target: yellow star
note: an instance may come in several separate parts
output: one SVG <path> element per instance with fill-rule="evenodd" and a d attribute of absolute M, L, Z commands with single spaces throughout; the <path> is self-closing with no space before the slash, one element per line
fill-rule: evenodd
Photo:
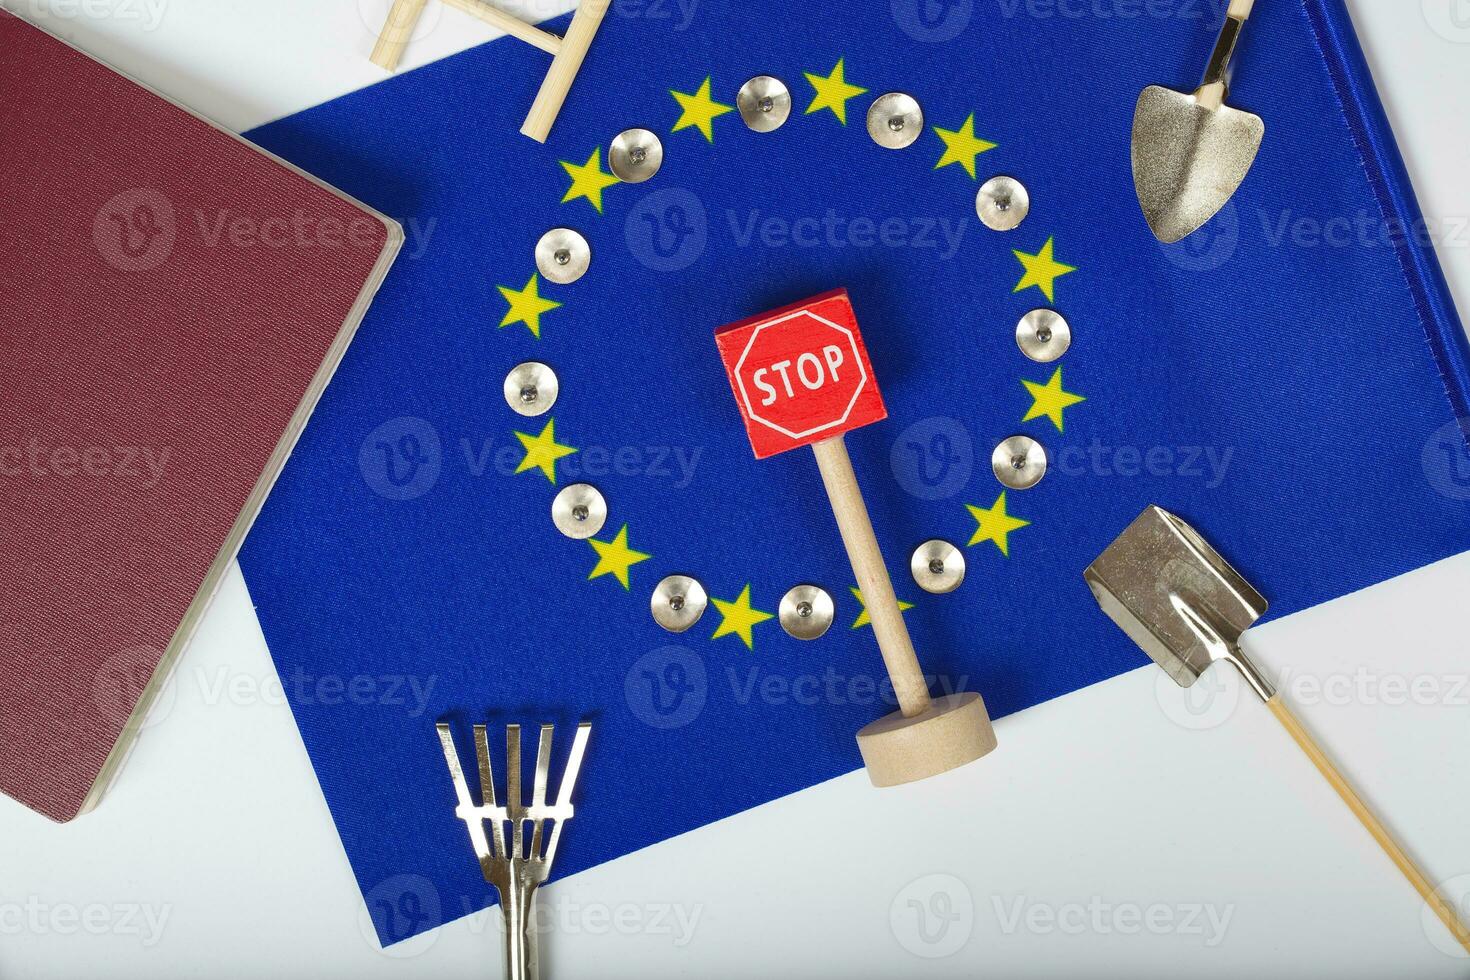
<path fill-rule="evenodd" d="M 496 286 L 509 305 L 508 310 L 499 325 L 502 328 L 517 323 L 524 323 L 536 338 L 540 338 L 540 318 L 542 314 L 561 306 L 563 304 L 539 296 L 539 278 L 534 272 L 527 284 L 522 290 L 518 291 L 505 286 Z"/>
<path fill-rule="evenodd" d="M 815 97 L 806 110 L 806 114 L 812 114 L 825 108 L 831 110 L 842 124 L 846 124 L 845 106 L 848 99 L 864 93 L 867 89 L 846 83 L 844 59 L 839 60 L 829 76 L 825 77 L 808 72 L 803 73 L 815 90 Z"/>
<path fill-rule="evenodd" d="M 681 116 L 672 128 L 674 132 L 693 127 L 698 129 L 709 142 L 713 142 L 712 122 L 716 117 L 734 111 L 732 106 L 715 102 L 711 96 L 711 78 L 707 77 L 693 95 L 671 90 L 670 93 L 681 107 Z"/>
<path fill-rule="evenodd" d="M 516 474 L 539 468 L 551 483 L 556 484 L 555 464 L 558 459 L 576 453 L 577 449 L 556 443 L 554 419 L 550 419 L 540 434 L 534 437 L 518 431 L 514 433 L 527 453 L 515 471 Z"/>
<path fill-rule="evenodd" d="M 856 587 L 851 587 L 850 591 L 859 603 L 861 607 L 860 614 L 852 625 L 851 629 L 857 629 L 867 626 L 871 626 L 871 618 L 860 589 Z M 901 612 L 914 608 L 913 604 L 900 600 L 898 604 Z"/>
<path fill-rule="evenodd" d="M 608 574 L 614 575 L 626 591 L 630 589 L 629 569 L 633 565 L 649 559 L 651 555 L 633 550 L 628 545 L 628 528 L 625 524 L 611 543 L 592 540 L 588 542 L 598 555 L 598 562 L 589 576 L 589 580 Z"/>
<path fill-rule="evenodd" d="M 997 144 L 976 137 L 974 129 L 974 114 L 972 113 L 960 128 L 952 131 L 936 126 L 935 131 L 945 145 L 945 150 L 935 169 L 958 163 L 963 167 L 972 179 L 977 179 L 975 159 L 978 155 L 995 148 Z"/>
<path fill-rule="evenodd" d="M 1030 522 L 1013 517 L 1006 512 L 1006 493 L 1002 492 L 992 507 L 987 509 L 967 504 L 967 508 L 979 524 L 968 545 L 973 546 L 985 541 L 993 541 L 1004 556 L 1008 556 L 1008 534 L 1015 530 L 1028 526 Z"/>
<path fill-rule="evenodd" d="M 1033 255 L 1017 250 L 1013 250 L 1016 257 L 1022 264 L 1026 272 L 1013 291 L 1018 293 L 1027 288 L 1033 286 L 1040 288 L 1049 301 L 1054 301 L 1054 285 L 1057 278 L 1076 271 L 1076 268 L 1057 262 L 1054 258 L 1054 238 L 1049 238 L 1047 242 L 1037 254 Z"/>
<path fill-rule="evenodd" d="M 603 190 L 618 183 L 618 178 L 604 171 L 600 165 L 600 147 L 593 151 L 586 164 L 580 166 L 561 160 L 561 165 L 572 178 L 572 182 L 561 202 L 566 203 L 585 196 L 600 214 L 603 210 L 602 195 Z"/>
<path fill-rule="evenodd" d="M 722 616 L 721 622 L 711 638 L 716 639 L 729 635 L 737 635 L 749 649 L 753 649 L 752 627 L 773 618 L 772 614 L 753 609 L 750 604 L 750 585 L 747 584 L 737 600 L 729 602 L 712 597 L 712 601 Z"/>
<path fill-rule="evenodd" d="M 1064 431 L 1063 410 L 1084 401 L 1084 397 L 1062 390 L 1062 368 L 1058 367 L 1048 382 L 1044 385 L 1022 379 L 1022 383 L 1033 398 L 1033 404 L 1022 421 L 1028 421 L 1045 416 L 1053 422 L 1059 432 Z"/>

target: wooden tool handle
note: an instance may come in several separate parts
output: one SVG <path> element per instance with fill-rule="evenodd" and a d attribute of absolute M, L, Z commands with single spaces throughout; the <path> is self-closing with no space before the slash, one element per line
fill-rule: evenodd
<path fill-rule="evenodd" d="M 545 142 L 568 94 L 571 86 L 610 5 L 611 0 L 581 0 L 567 31 L 560 44 L 521 130 L 523 134 L 539 142 Z"/>
<path fill-rule="evenodd" d="M 403 52 L 424 9 L 426 0 L 395 0 L 370 58 L 372 62 L 387 71 L 395 71 Z"/>
<path fill-rule="evenodd" d="M 1460 920 L 1451 902 L 1438 895 L 1433 885 L 1361 799 L 1321 749 L 1287 705 L 1279 694 L 1266 702 L 1273 714 L 1424 900 L 1436 913 L 1460 944 L 1470 951 L 1470 932 Z"/>
<path fill-rule="evenodd" d="M 843 438 L 838 436 L 812 445 L 831 506 L 875 632 L 880 650 L 904 716 L 912 717 L 928 710 L 932 702 L 861 494 Z"/>
<path fill-rule="evenodd" d="M 445 4 L 472 15 L 513 37 L 517 38 L 554 56 L 560 50 L 561 38 L 502 11 L 483 0 L 444 0 Z"/>
<path fill-rule="evenodd" d="M 1248 19 L 1254 6 L 1255 0 L 1232 0 L 1227 13 L 1228 17 L 1239 20 L 1244 20 Z"/>

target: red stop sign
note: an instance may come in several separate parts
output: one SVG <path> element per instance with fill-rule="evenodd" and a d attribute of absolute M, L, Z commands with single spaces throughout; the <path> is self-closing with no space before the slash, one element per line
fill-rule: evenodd
<path fill-rule="evenodd" d="M 886 418 L 886 413 L 846 290 L 837 290 L 722 328 L 715 337 L 756 457 L 762 459 L 790 449 L 814 443 Z"/>

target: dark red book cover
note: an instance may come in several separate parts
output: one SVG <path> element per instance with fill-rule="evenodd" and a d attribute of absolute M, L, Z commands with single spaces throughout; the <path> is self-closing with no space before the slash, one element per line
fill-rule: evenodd
<path fill-rule="evenodd" d="M 67 820 L 94 805 L 123 758 L 159 685 L 191 634 L 402 241 L 397 225 L 13 16 L 0 14 L 0 415 L 0 790 L 55 820 Z"/>

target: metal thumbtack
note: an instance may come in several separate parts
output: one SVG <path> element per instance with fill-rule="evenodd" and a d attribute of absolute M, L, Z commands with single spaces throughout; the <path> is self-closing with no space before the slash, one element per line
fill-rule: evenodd
<path fill-rule="evenodd" d="M 559 531 L 568 538 L 584 540 L 598 533 L 604 526 L 607 515 L 607 505 L 601 493 L 590 484 L 581 483 L 567 486 L 557 494 L 553 501 L 551 510 L 553 522 Z"/>
<path fill-rule="evenodd" d="M 1136 106 L 1131 151 L 1135 188 L 1145 217 L 1156 238 L 1165 243 L 1177 243 L 1207 223 L 1235 194 L 1256 160 L 1265 132 L 1265 123 L 1259 116 L 1223 105 L 1229 94 L 1231 62 L 1255 0 L 1231 0 L 1226 20 L 1199 89 L 1190 94 L 1152 85 L 1143 91 Z"/>
<path fill-rule="evenodd" d="M 707 607 L 707 593 L 698 580 L 682 575 L 671 575 L 660 581 L 653 591 L 650 602 L 652 616 L 659 626 L 672 633 L 683 633 L 699 621 Z"/>
<path fill-rule="evenodd" d="M 867 116 L 867 129 L 873 140 L 880 146 L 891 149 L 902 149 L 914 143 L 922 132 L 924 123 L 921 107 L 913 97 L 902 93 L 891 92 L 878 97 L 871 106 Z"/>
<path fill-rule="evenodd" d="M 1044 447 L 1032 438 L 1020 435 L 1007 438 L 997 446 L 992 455 L 992 468 L 997 479 L 1009 489 L 1026 490 L 1036 486 L 1046 474 L 1048 462 Z"/>
<path fill-rule="evenodd" d="M 813 585 L 798 585 L 787 592 L 780 602 L 778 609 L 779 622 L 785 631 L 794 638 L 802 640 L 815 640 L 827 632 L 835 619 L 835 608 L 832 598 L 825 590 Z"/>
<path fill-rule="evenodd" d="M 614 175 L 626 183 L 640 183 L 648 180 L 658 173 L 663 159 L 663 147 L 657 135 L 647 129 L 635 128 L 623 131 L 613 139 L 609 152 L 609 167 Z"/>
<path fill-rule="evenodd" d="M 742 119 L 749 129 L 758 132 L 771 132 L 781 127 L 789 118 L 791 107 L 791 97 L 786 85 L 779 79 L 765 74 L 751 79 L 742 86 L 737 95 L 737 106 Z"/>
<path fill-rule="evenodd" d="M 966 571 L 966 563 L 963 553 L 949 542 L 935 539 L 921 544 L 914 552 L 911 558 L 911 572 L 918 586 L 931 594 L 945 594 L 954 591 L 963 583 Z"/>
<path fill-rule="evenodd" d="M 1241 650 L 1240 636 L 1266 612 L 1268 602 L 1186 522 L 1159 507 L 1148 507 L 1083 574 L 1103 611 L 1179 685 L 1188 688 L 1216 663 L 1227 662 L 1235 667 L 1425 901 L 1466 949 L 1470 951 L 1470 931 L 1460 922 L 1453 905 L 1436 894 L 1435 888 L 1359 797 L 1312 738 L 1265 675 Z"/>
<path fill-rule="evenodd" d="M 589 268 L 591 255 L 588 243 L 580 233 L 568 228 L 555 228 L 542 235 L 535 248 L 535 261 L 541 275 L 555 284 L 570 284 L 581 278 Z"/>
<path fill-rule="evenodd" d="M 472 801 L 449 725 L 440 721 L 436 727 L 457 799 L 456 816 L 465 822 L 486 882 L 497 888 L 503 912 L 505 976 L 511 980 L 537 980 L 539 967 L 534 905 L 536 889 L 547 879 L 563 827 L 573 816 L 572 796 L 590 734 L 590 722 L 579 723 L 554 806 L 546 803 L 554 726 L 541 725 L 531 805 L 524 805 L 521 784 L 520 725 L 506 726 L 506 804 L 497 805 L 486 726 L 476 724 L 474 730 L 482 804 L 477 806 Z M 529 842 L 523 825 L 532 823 Z M 485 824 L 490 824 L 488 839 Z"/>
<path fill-rule="evenodd" d="M 524 362 L 511 369 L 504 382 L 504 396 L 508 405 L 520 415 L 532 417 L 541 415 L 551 410 L 557 399 L 559 391 L 559 383 L 556 375 L 550 367 L 541 362 Z"/>
<path fill-rule="evenodd" d="M 1026 356 L 1035 362 L 1048 363 L 1057 360 L 1069 349 L 1072 337 L 1069 324 L 1059 313 L 1046 309 L 1037 309 L 1026 314 L 1019 322 L 1016 329 L 1017 344 Z"/>
<path fill-rule="evenodd" d="M 978 191 L 976 203 L 977 213 L 983 224 L 994 231 L 1010 231 L 1016 229 L 1029 214 L 1030 201 L 1027 189 L 1016 179 L 1006 176 L 997 176 L 987 181 Z"/>

